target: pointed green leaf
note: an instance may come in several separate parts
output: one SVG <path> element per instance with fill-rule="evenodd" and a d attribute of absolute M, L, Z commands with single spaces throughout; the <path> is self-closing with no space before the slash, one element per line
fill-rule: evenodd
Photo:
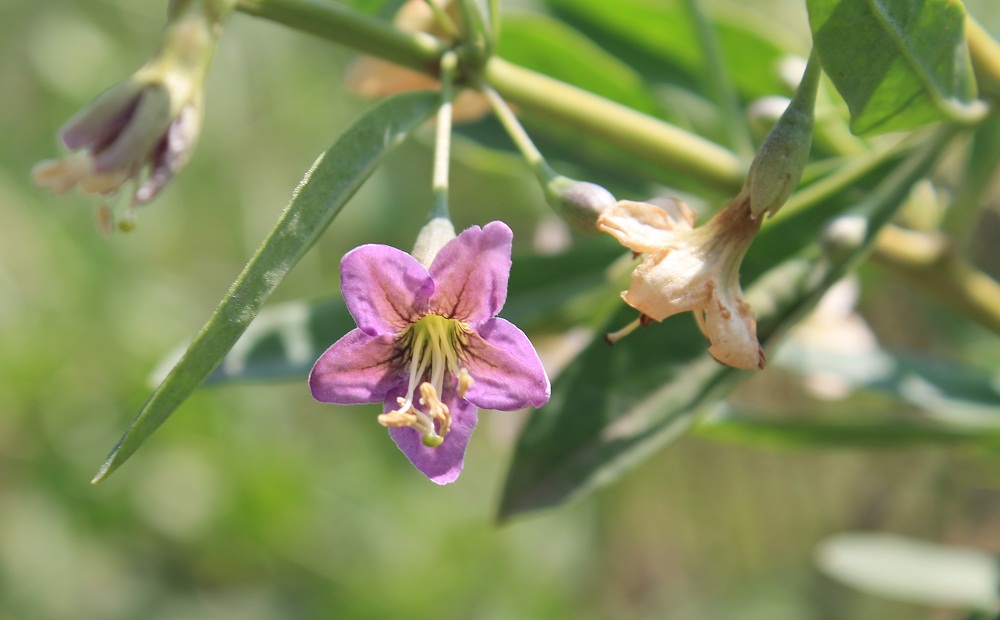
<path fill-rule="evenodd" d="M 341 135 L 334 145 L 317 159 L 294 192 L 288 205 L 273 229 L 243 270 L 206 324 L 181 359 L 148 400 L 110 454 L 92 482 L 98 482 L 124 462 L 205 380 L 251 323 L 264 303 L 290 270 L 312 245 L 386 154 L 434 112 L 439 99 L 437 93 L 416 92 L 397 96 L 375 105 Z"/>
<path fill-rule="evenodd" d="M 956 0 L 808 0 L 809 17 L 815 45 L 825 70 L 851 109 L 851 130 L 860 135 L 912 129 L 931 122 L 945 120 L 972 122 L 982 118 L 986 110 L 984 105 L 976 101 L 976 85 L 964 36 L 965 8 Z"/>
<path fill-rule="evenodd" d="M 502 495 L 499 519 L 552 506 L 580 497 L 616 479 L 685 432 L 694 424 L 698 415 L 720 400 L 744 373 L 718 364 L 706 353 L 706 346 L 691 316 L 680 315 L 629 336 L 612 347 L 599 340 L 592 343 L 554 382 L 549 404 L 534 412 L 520 435 Z M 764 345 L 771 343 L 819 298 L 823 292 L 866 255 L 877 232 L 904 199 L 912 185 L 924 175 L 952 134 L 941 132 L 888 177 L 846 217 L 850 229 L 863 233 L 848 246 L 837 248 L 828 259 L 809 250 L 795 258 L 769 255 L 775 266 L 761 276 L 748 292 L 749 301 L 757 313 L 759 338 Z M 620 328 L 635 317 L 635 310 L 624 308 L 606 325 L 609 330 Z"/>

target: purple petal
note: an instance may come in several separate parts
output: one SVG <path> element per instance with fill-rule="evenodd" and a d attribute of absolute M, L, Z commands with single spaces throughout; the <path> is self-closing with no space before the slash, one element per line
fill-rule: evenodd
<path fill-rule="evenodd" d="M 535 350 L 524 333 L 506 320 L 497 318 L 486 321 L 469 338 L 462 361 L 475 382 L 465 397 L 480 408 L 510 411 L 529 406 L 540 407 L 548 401 L 550 393 L 550 383 Z"/>
<path fill-rule="evenodd" d="M 175 120 L 171 122 L 166 134 L 154 150 L 149 176 L 141 186 L 135 191 L 135 204 L 146 204 L 153 200 L 179 171 L 186 165 L 192 154 L 200 132 L 200 111 L 196 106 L 190 105 L 184 108 Z"/>
<path fill-rule="evenodd" d="M 440 485 L 451 483 L 460 475 L 464 462 L 464 457 L 472 432 L 478 421 L 477 408 L 466 400 L 458 398 L 453 391 L 447 389 L 445 401 L 451 411 L 452 419 L 451 427 L 442 444 L 433 448 L 423 445 L 420 433 L 414 429 L 406 427 L 389 429 L 389 433 L 399 449 L 405 454 L 412 464 L 432 481 Z M 407 387 L 401 386 L 386 395 L 384 411 L 392 411 L 397 407 L 396 398 L 405 395 Z"/>
<path fill-rule="evenodd" d="M 135 110 L 141 88 L 135 81 L 130 80 L 112 87 L 105 91 L 68 121 L 60 131 L 61 138 L 65 146 L 73 151 L 84 148 L 100 149 L 112 142 L 120 131 L 127 125 Z"/>
<path fill-rule="evenodd" d="M 96 171 L 125 170 L 134 175 L 152 160 L 155 148 L 164 137 L 170 122 L 170 96 L 164 86 L 152 85 L 144 89 L 127 124 L 111 143 L 95 151 L 94 166 Z"/>
<path fill-rule="evenodd" d="M 473 323 L 477 323 L 495 316 L 503 306 L 506 298 L 511 262 L 512 232 L 504 223 L 498 221 L 487 224 L 484 228 L 472 227 L 464 231 L 443 247 L 435 258 L 429 270 L 436 286 L 430 304 L 433 312 L 449 318 L 454 318 Z"/>
<path fill-rule="evenodd" d="M 383 245 L 365 245 L 348 252 L 343 258 L 341 264 L 341 289 L 348 308 L 361 330 L 371 335 L 397 334 L 426 313 L 428 298 L 434 289 L 434 284 L 424 267 L 408 254 L 392 247 Z"/>
<path fill-rule="evenodd" d="M 355 404 L 377 402 L 385 399 L 385 394 L 405 381 L 406 377 L 395 364 L 395 338 L 391 335 L 371 336 L 359 329 L 354 329 L 332 345 L 319 357 L 310 374 L 309 382 L 313 397 L 318 401 L 337 404 Z"/>

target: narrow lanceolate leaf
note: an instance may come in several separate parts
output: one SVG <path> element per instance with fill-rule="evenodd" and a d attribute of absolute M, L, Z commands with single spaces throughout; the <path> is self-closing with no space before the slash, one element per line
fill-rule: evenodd
<path fill-rule="evenodd" d="M 439 98 L 432 92 L 415 92 L 388 99 L 373 107 L 343 134 L 332 147 L 318 158 L 294 192 L 290 201 L 274 228 L 241 273 L 206 324 L 179 361 L 145 404 L 110 454 L 92 482 L 98 482 L 124 462 L 206 379 L 246 330 L 265 302 L 290 270 L 312 245 L 386 154 L 432 114 Z"/>
<path fill-rule="evenodd" d="M 815 46 L 825 70 L 847 103 L 851 113 L 851 126 L 853 133 L 871 135 L 914 128 L 935 121 L 973 122 L 983 117 L 986 107 L 976 100 L 976 86 L 964 34 L 965 9 L 958 0 L 808 0 L 809 18 Z"/>
<path fill-rule="evenodd" d="M 613 481 L 689 430 L 700 414 L 719 401 L 745 373 L 716 363 L 707 353 L 705 342 L 690 315 L 679 315 L 635 333 L 611 346 L 597 339 L 554 381 L 550 404 L 534 412 L 520 435 L 501 499 L 500 520 L 522 513 L 553 506 L 582 496 Z M 903 201 L 911 186 L 925 174 L 952 133 L 941 133 L 884 180 L 848 217 L 847 228 L 860 233 L 825 257 L 809 250 L 795 257 L 773 256 L 774 266 L 755 281 L 747 296 L 758 317 L 758 335 L 765 346 L 773 342 L 833 284 L 865 256 L 878 230 Z M 625 308 L 606 325 L 608 331 L 619 328 L 635 318 L 636 311 Z"/>

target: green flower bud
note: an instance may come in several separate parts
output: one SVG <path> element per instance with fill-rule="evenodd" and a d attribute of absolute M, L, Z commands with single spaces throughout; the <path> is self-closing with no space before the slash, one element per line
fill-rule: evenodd
<path fill-rule="evenodd" d="M 429 268 L 438 252 L 450 241 L 456 237 L 455 229 L 450 219 L 443 217 L 433 217 L 420 229 L 411 255 L 425 268 Z"/>
<path fill-rule="evenodd" d="M 545 193 L 546 201 L 557 214 L 574 227 L 585 232 L 597 232 L 597 219 L 604 210 L 616 204 L 617 200 L 608 190 L 594 183 L 578 181 L 559 175 L 548 182 L 545 186 Z"/>
<path fill-rule="evenodd" d="M 755 216 L 772 215 L 778 211 L 798 185 L 807 162 L 811 147 L 814 122 L 814 107 L 820 72 L 817 60 L 813 56 L 808 64 L 795 96 L 766 137 L 751 165 L 743 190 L 744 194 L 749 193 L 751 211 Z"/>

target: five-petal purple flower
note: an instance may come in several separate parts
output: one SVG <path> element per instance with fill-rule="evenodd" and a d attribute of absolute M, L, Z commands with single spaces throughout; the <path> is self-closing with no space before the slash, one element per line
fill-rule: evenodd
<path fill-rule="evenodd" d="M 550 384 L 538 357 L 525 334 L 509 322 L 495 316 L 505 303 L 511 260 L 512 232 L 503 222 L 492 222 L 481 228 L 469 228 L 443 246 L 427 269 L 406 252 L 384 245 L 363 245 L 346 254 L 341 263 L 341 286 L 345 301 L 358 326 L 334 344 L 317 360 L 309 379 L 313 396 L 319 401 L 338 404 L 384 402 L 384 413 L 378 417 L 400 449 L 418 469 L 439 485 L 455 481 L 462 468 L 465 450 L 477 419 L 477 407 L 504 410 L 543 405 L 549 398 Z"/>

